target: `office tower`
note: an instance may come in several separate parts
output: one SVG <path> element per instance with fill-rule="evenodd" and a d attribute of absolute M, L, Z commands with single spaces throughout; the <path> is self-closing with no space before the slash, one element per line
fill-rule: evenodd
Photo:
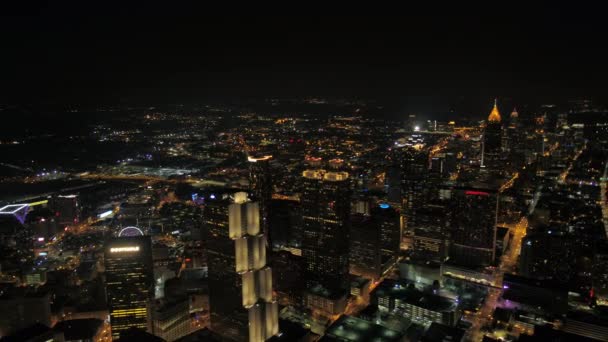
<path fill-rule="evenodd" d="M 363 276 L 371 279 L 375 279 L 379 278 L 381 272 L 380 249 L 380 236 L 378 227 L 372 223 L 371 216 L 360 213 L 354 213 L 351 217 L 349 256 L 349 261 L 350 273 Z"/>
<path fill-rule="evenodd" d="M 150 236 L 123 236 L 110 239 L 105 245 L 104 253 L 106 281 L 106 288 L 113 339 L 119 338 L 121 332 L 131 328 L 135 328 L 146 331 L 149 327 L 150 301 L 153 295 L 153 271 L 151 241 Z"/>
<path fill-rule="evenodd" d="M 494 106 L 487 120 L 486 126 L 484 130 L 482 141 L 482 166 L 487 167 L 496 168 L 498 162 L 501 158 L 502 148 L 502 130 L 501 117 L 498 109 L 496 99 L 494 105 Z"/>
<path fill-rule="evenodd" d="M 451 200 L 451 241 L 449 255 L 450 262 L 459 265 L 472 268 L 488 266 L 494 262 L 495 254 L 496 222 L 498 199 L 497 190 L 487 186 L 479 185 L 452 189 Z"/>
<path fill-rule="evenodd" d="M 380 203 L 371 209 L 371 216 L 374 223 L 378 228 L 380 235 L 380 247 L 383 263 L 387 262 L 389 260 L 395 260 L 400 250 L 401 234 L 399 221 L 400 213 L 393 207 L 386 203 Z"/>
<path fill-rule="evenodd" d="M 80 209 L 79 205 L 78 196 L 73 194 L 71 195 L 59 195 L 52 198 L 49 202 L 49 206 L 52 210 L 56 212 L 57 220 L 58 224 L 63 226 L 68 225 L 72 225 L 78 223 L 80 216 Z"/>
<path fill-rule="evenodd" d="M 300 204 L 298 201 L 286 199 L 273 199 L 270 201 L 269 220 L 269 232 L 273 245 L 273 249 L 290 249 L 288 250 L 299 249 L 301 246 L 301 223 Z"/>
<path fill-rule="evenodd" d="M 393 265 L 395 261 L 400 248 L 400 240 L 401 236 L 399 220 L 399 213 L 392 207 L 388 204 L 382 203 L 373 207 L 369 215 L 358 213 L 351 215 L 350 245 L 349 252 L 350 261 L 349 259 L 351 273 L 364 276 L 373 279 L 378 279 Z"/>
<path fill-rule="evenodd" d="M 403 151 L 402 168 L 402 215 L 405 217 L 406 227 L 409 231 L 415 224 L 417 211 L 421 205 L 425 203 L 429 190 L 425 185 L 426 178 L 428 174 L 429 164 L 429 160 L 428 151 L 421 147 L 408 147 Z"/>
<path fill-rule="evenodd" d="M 272 262 L 273 280 L 274 289 L 277 293 L 278 300 L 281 305 L 301 305 L 302 301 L 302 291 L 305 289 L 302 280 L 303 257 L 295 255 L 287 251 L 278 251 L 273 254 Z"/>
<path fill-rule="evenodd" d="M 402 172 L 401 167 L 395 160 L 394 163 L 387 168 L 386 175 L 386 184 L 387 198 L 390 203 L 394 205 L 399 205 L 401 200 L 401 186 Z"/>
<path fill-rule="evenodd" d="M 349 226 L 349 219 L 351 207 L 351 194 L 349 174 L 345 172 L 330 172 L 320 169 L 303 171 L 301 200 L 303 224 L 302 253 L 304 260 L 304 278 L 307 290 L 305 301 L 308 307 L 332 315 L 337 313 L 343 309 L 346 297 L 350 290 L 348 256 Z"/>
<path fill-rule="evenodd" d="M 208 235 L 208 262 L 209 296 L 211 316 L 211 329 L 230 340 L 241 341 L 265 341 L 278 333 L 278 304 L 273 298 L 271 269 L 266 264 L 266 237 L 260 226 L 260 203 L 249 200 L 245 191 L 232 194 L 212 195 L 208 201 L 203 213 Z"/>
<path fill-rule="evenodd" d="M 273 185 L 272 184 L 272 177 L 270 167 L 270 160 L 272 159 L 272 155 L 265 155 L 261 156 L 249 156 L 248 159 L 250 166 L 249 180 L 250 184 L 250 191 L 254 200 L 258 202 L 260 209 L 260 228 L 268 240 L 269 246 L 272 246 L 272 236 L 269 232 L 269 218 L 270 202 L 272 198 Z"/>
<path fill-rule="evenodd" d="M 447 229 L 448 219 L 446 218 L 447 206 L 442 203 L 437 202 L 424 205 L 420 210 L 418 214 L 417 226 L 414 229 L 414 249 L 412 257 L 413 259 L 424 262 L 431 261 L 439 263 L 444 261 L 447 255 Z"/>

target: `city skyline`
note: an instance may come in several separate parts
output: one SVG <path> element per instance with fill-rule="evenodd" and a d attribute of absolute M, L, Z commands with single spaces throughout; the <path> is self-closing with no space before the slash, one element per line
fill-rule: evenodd
<path fill-rule="evenodd" d="M 187 5 L 91 7 L 84 13 L 76 5 L 46 4 L 17 15 L 12 8 L 0 16 L 0 35 L 5 36 L 0 62 L 0 236 L 0 341 L 309 342 L 442 342 L 608 341 L 608 114 L 606 46 L 603 12 L 579 4 L 517 7 L 510 4 L 442 6 L 436 3 L 430 12 L 412 4 L 400 16 L 334 14 L 324 8 L 323 15 L 306 13 L 317 8 L 260 16 L 238 10 L 216 11 L 210 5 L 203 13 Z"/>

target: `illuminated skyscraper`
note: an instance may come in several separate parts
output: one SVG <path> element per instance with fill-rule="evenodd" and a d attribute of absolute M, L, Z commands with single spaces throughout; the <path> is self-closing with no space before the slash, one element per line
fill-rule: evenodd
<path fill-rule="evenodd" d="M 302 250 L 302 255 L 304 259 L 304 279 L 306 283 L 307 291 L 305 300 L 308 307 L 314 309 L 318 309 L 327 314 L 334 314 L 343 310 L 342 305 L 350 288 L 349 277 L 349 221 L 351 205 L 351 194 L 349 174 L 345 172 L 335 172 L 318 169 L 303 171 L 303 187 L 301 196 L 303 225 Z"/>
<path fill-rule="evenodd" d="M 453 188 L 451 197 L 452 201 L 451 232 L 452 232 L 449 256 L 450 262 L 463 266 L 474 268 L 487 266 L 493 263 L 495 256 L 496 224 L 498 196 L 496 190 L 478 186 L 474 187 Z"/>
<path fill-rule="evenodd" d="M 260 207 L 260 229 L 266 234 L 266 238 L 270 239 L 271 235 L 268 230 L 269 226 L 269 218 L 270 202 L 272 198 L 272 193 L 273 187 L 270 166 L 271 155 L 264 155 L 262 156 L 249 156 L 248 161 L 250 165 L 249 175 L 250 189 L 254 200 L 258 202 Z M 269 245 L 272 246 L 271 241 L 269 241 Z"/>
<path fill-rule="evenodd" d="M 491 167 L 496 167 L 497 162 L 501 159 L 502 149 L 502 130 L 501 117 L 498 109 L 496 99 L 494 105 L 494 106 L 487 120 L 486 126 L 484 130 L 482 144 L 482 166 Z"/>
<path fill-rule="evenodd" d="M 250 201 L 245 192 L 238 192 L 233 194 L 211 195 L 204 210 L 204 218 L 208 234 L 208 256 L 211 323 L 211 329 L 229 340 L 242 341 L 265 341 L 278 333 L 278 304 L 273 298 L 271 269 L 266 264 L 266 241 L 264 233 L 260 228 L 260 212 L 259 203 Z"/>
<path fill-rule="evenodd" d="M 150 301 L 153 295 L 153 268 L 152 263 L 151 240 L 149 236 L 123 236 L 111 239 L 105 244 L 104 255 L 106 275 L 106 288 L 113 339 L 117 339 L 122 331 L 133 328 L 148 330 L 149 320 Z"/>

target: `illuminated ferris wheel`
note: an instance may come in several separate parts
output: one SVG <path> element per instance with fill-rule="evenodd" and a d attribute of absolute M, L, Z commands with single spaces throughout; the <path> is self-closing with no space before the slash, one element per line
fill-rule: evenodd
<path fill-rule="evenodd" d="M 134 226 L 128 226 L 119 231 L 118 236 L 119 237 L 124 237 L 143 236 L 144 232 L 139 228 Z"/>

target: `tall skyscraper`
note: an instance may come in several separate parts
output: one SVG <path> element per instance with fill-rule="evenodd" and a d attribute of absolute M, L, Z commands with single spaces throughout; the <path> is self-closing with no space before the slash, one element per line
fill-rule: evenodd
<path fill-rule="evenodd" d="M 262 231 L 265 234 L 270 246 L 272 246 L 271 235 L 269 231 L 269 218 L 270 202 L 272 198 L 272 192 L 273 188 L 272 181 L 272 177 L 270 167 L 270 160 L 272 159 L 272 155 L 265 155 L 261 156 L 249 156 L 248 161 L 250 165 L 249 175 L 250 191 L 253 196 L 253 199 L 259 203 L 260 211 L 260 227 Z"/>
<path fill-rule="evenodd" d="M 428 151 L 421 147 L 407 147 L 403 153 L 402 166 L 402 214 L 405 219 L 406 229 L 409 230 L 413 229 L 416 219 L 416 214 L 419 208 L 426 202 L 426 198 L 429 190 L 425 185 L 426 178 L 428 177 L 429 161 Z"/>
<path fill-rule="evenodd" d="M 349 266 L 352 274 L 359 275 L 373 279 L 378 278 L 381 272 L 380 249 L 380 239 L 378 227 L 373 223 L 370 215 L 359 213 L 353 213 L 351 217 L 349 256 Z"/>
<path fill-rule="evenodd" d="M 106 288 L 113 339 L 119 338 L 121 332 L 131 328 L 135 328 L 143 330 L 149 330 L 150 302 L 153 295 L 153 268 L 152 261 L 151 240 L 149 236 L 123 236 L 110 239 L 105 245 L 104 254 L 106 281 Z"/>
<path fill-rule="evenodd" d="M 498 193 L 496 189 L 478 186 L 471 186 L 452 189 L 451 200 L 452 207 L 451 214 L 451 240 L 449 256 L 450 262 L 463 266 L 473 268 L 491 265 L 495 260 L 496 223 L 498 200 Z"/>
<path fill-rule="evenodd" d="M 418 213 L 417 225 L 414 230 L 414 244 L 413 259 L 426 262 L 426 261 L 443 262 L 447 254 L 447 237 L 448 233 L 447 229 L 448 219 L 446 214 L 447 210 L 447 204 L 437 201 L 425 204 Z"/>
<path fill-rule="evenodd" d="M 208 240 L 208 273 L 210 297 L 211 329 L 227 339 L 237 341 L 265 341 L 278 333 L 278 304 L 273 298 L 271 269 L 266 264 L 266 237 L 260 226 L 260 204 L 249 200 L 246 192 L 238 192 L 233 194 L 212 195 L 206 205 L 204 212 L 204 220 L 207 226 Z"/>
<path fill-rule="evenodd" d="M 396 258 L 400 250 L 401 237 L 401 233 L 399 221 L 399 212 L 392 206 L 386 203 L 381 203 L 371 209 L 371 214 L 373 222 L 377 225 L 380 235 L 380 247 L 383 263 L 386 263 L 388 260 Z"/>
<path fill-rule="evenodd" d="M 399 213 L 388 204 L 382 203 L 372 208 L 369 215 L 358 213 L 351 215 L 351 222 L 349 260 L 351 273 L 374 279 L 380 278 L 385 271 L 388 270 L 395 261 L 400 248 L 400 241 L 401 237 L 399 217 Z"/>
<path fill-rule="evenodd" d="M 334 172 L 318 169 L 303 171 L 303 187 L 301 196 L 303 225 L 302 250 L 302 255 L 304 259 L 304 279 L 306 283 L 307 291 L 305 300 L 308 308 L 317 309 L 326 314 L 335 314 L 342 310 L 342 301 L 348 295 L 350 286 L 349 279 L 348 245 L 350 224 L 349 219 L 351 207 L 351 193 L 349 173 L 341 171 Z"/>
<path fill-rule="evenodd" d="M 502 151 L 502 130 L 501 117 L 497 105 L 497 101 L 495 100 L 494 106 L 487 120 L 486 126 L 484 130 L 482 142 L 482 166 L 491 167 L 493 168 L 497 166 L 497 162 L 501 159 Z"/>

